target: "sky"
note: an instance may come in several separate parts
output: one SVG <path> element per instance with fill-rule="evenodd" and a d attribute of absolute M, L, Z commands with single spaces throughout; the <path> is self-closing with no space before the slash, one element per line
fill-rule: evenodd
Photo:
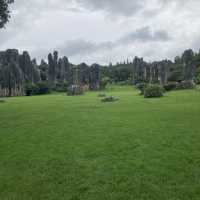
<path fill-rule="evenodd" d="M 166 59 L 173 59 L 176 55 L 181 55 L 184 50 L 191 48 L 198 52 L 200 48 L 200 0 L 27 0 L 15 0 L 15 3 L 10 7 L 11 11 L 11 18 L 5 29 L 0 29 L 0 50 L 11 48 L 19 49 L 20 51 L 27 50 L 31 56 L 37 58 L 38 60 L 47 58 L 48 53 L 57 50 L 60 56 L 67 56 L 72 63 L 77 64 L 84 62 L 89 64 L 96 63 L 103 64 L 114 63 L 129 59 L 130 61 L 136 56 L 143 57 L 147 61 L 152 61 Z"/>

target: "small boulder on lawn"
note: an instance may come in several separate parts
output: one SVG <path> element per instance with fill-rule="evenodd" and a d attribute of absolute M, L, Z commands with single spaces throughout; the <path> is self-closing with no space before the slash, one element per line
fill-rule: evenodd
<path fill-rule="evenodd" d="M 0 99 L 0 103 L 5 103 L 5 100 L 4 99 Z"/>
<path fill-rule="evenodd" d="M 114 102 L 120 100 L 118 98 L 111 96 L 107 97 L 106 97 L 101 100 L 103 102 Z"/>

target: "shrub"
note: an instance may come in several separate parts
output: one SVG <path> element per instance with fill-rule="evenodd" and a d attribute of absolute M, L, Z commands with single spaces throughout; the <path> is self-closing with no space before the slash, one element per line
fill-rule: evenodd
<path fill-rule="evenodd" d="M 112 96 L 108 97 L 106 97 L 101 100 L 103 102 L 114 102 L 119 100 L 119 99 Z"/>
<path fill-rule="evenodd" d="M 70 85 L 72 86 L 68 87 L 67 94 L 69 96 L 76 96 L 84 94 L 84 92 L 83 87 L 82 87 L 79 85 Z"/>
<path fill-rule="evenodd" d="M 27 96 L 31 96 L 36 94 L 38 90 L 37 86 L 35 84 L 31 83 L 26 83 L 24 87 L 26 97 Z"/>
<path fill-rule="evenodd" d="M 5 103 L 5 100 L 4 99 L 0 99 L 0 103 Z"/>
<path fill-rule="evenodd" d="M 200 72 L 195 79 L 195 83 L 198 84 L 200 84 Z"/>
<path fill-rule="evenodd" d="M 146 83 L 138 83 L 137 85 L 136 83 L 136 87 L 139 91 L 140 89 L 140 95 L 143 95 L 145 90 L 145 88 L 149 85 Z"/>
<path fill-rule="evenodd" d="M 162 86 L 155 84 L 153 85 L 149 85 L 145 88 L 144 93 L 144 97 L 147 98 L 162 97 L 164 92 L 164 88 Z"/>
<path fill-rule="evenodd" d="M 25 86 L 25 92 L 26 96 L 38 95 L 47 94 L 50 92 L 49 88 L 47 83 L 43 82 L 41 82 L 36 84 L 30 83 L 26 83 Z"/>
<path fill-rule="evenodd" d="M 62 82 L 57 83 L 54 89 L 55 91 L 60 92 L 66 92 L 68 90 L 69 84 L 66 80 L 64 83 Z"/>
<path fill-rule="evenodd" d="M 178 83 L 176 87 L 177 90 L 186 89 L 194 89 L 195 87 L 195 83 L 192 81 L 183 81 L 179 83 Z"/>
<path fill-rule="evenodd" d="M 44 82 L 41 82 L 36 84 L 37 90 L 36 94 L 39 95 L 44 94 L 48 94 L 50 91 L 48 84 Z"/>
<path fill-rule="evenodd" d="M 175 90 L 177 86 L 177 82 L 170 82 L 166 84 L 165 83 L 164 88 L 166 91 L 170 91 Z"/>

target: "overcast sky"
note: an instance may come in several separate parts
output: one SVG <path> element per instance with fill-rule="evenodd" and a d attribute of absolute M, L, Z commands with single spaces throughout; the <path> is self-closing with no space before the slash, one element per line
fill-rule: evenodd
<path fill-rule="evenodd" d="M 66 55 L 71 62 L 77 64 L 83 62 L 90 64 L 93 63 L 108 64 L 110 61 L 114 63 L 128 58 L 132 60 L 134 56 L 142 56 L 146 61 L 159 60 L 167 58 L 171 59 L 177 55 L 181 54 L 185 49 L 191 48 L 198 52 L 200 45 L 200 0 L 16 0 L 11 8 L 12 12 L 12 17 L 6 28 L 0 30 L 0 50 L 4 50 L 8 48 L 16 48 L 20 50 L 28 50 L 33 57 L 46 59 L 48 53 L 58 49 L 60 56 Z"/>

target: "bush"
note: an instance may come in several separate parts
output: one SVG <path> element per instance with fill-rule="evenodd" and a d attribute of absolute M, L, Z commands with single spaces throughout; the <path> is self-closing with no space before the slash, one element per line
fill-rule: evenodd
<path fill-rule="evenodd" d="M 177 82 L 170 82 L 166 84 L 165 83 L 164 88 L 166 91 L 170 91 L 175 90 L 177 86 Z"/>
<path fill-rule="evenodd" d="M 114 102 L 119 100 L 119 99 L 112 96 L 108 97 L 106 97 L 101 100 L 103 102 Z"/>
<path fill-rule="evenodd" d="M 26 97 L 27 96 L 31 96 L 37 94 L 38 89 L 36 85 L 32 83 L 26 83 L 24 88 L 25 92 Z"/>
<path fill-rule="evenodd" d="M 50 92 L 49 88 L 47 83 L 43 82 L 41 82 L 36 84 L 30 83 L 26 83 L 25 86 L 25 92 L 26 96 L 38 95 L 47 94 Z"/>
<path fill-rule="evenodd" d="M 195 83 L 197 84 L 200 84 L 200 75 L 199 73 L 195 79 Z"/>
<path fill-rule="evenodd" d="M 192 81 L 183 81 L 179 83 L 178 83 L 176 87 L 177 90 L 188 89 L 194 89 L 195 87 L 195 83 Z"/>
<path fill-rule="evenodd" d="M 50 91 L 48 84 L 43 82 L 38 83 L 36 84 L 37 90 L 37 94 L 36 92 L 37 95 L 48 94 Z"/>
<path fill-rule="evenodd" d="M 144 93 L 144 97 L 147 98 L 162 97 L 164 92 L 164 88 L 162 86 L 155 84 L 153 85 L 149 85 L 145 88 Z"/>
<path fill-rule="evenodd" d="M 62 82 L 57 83 L 54 89 L 52 89 L 58 92 L 66 92 L 68 90 L 69 84 L 66 80 L 64 83 Z"/>
<path fill-rule="evenodd" d="M 67 94 L 69 96 L 74 96 L 83 95 L 84 93 L 83 87 L 82 87 L 79 85 L 70 85 L 72 86 L 68 87 Z"/>
<path fill-rule="evenodd" d="M 5 103 L 5 100 L 4 99 L 0 99 L 0 103 Z"/>
<path fill-rule="evenodd" d="M 136 87 L 139 91 L 140 89 L 140 95 L 143 95 L 145 90 L 145 88 L 149 85 L 146 83 L 138 83 L 137 85 L 136 83 Z"/>

